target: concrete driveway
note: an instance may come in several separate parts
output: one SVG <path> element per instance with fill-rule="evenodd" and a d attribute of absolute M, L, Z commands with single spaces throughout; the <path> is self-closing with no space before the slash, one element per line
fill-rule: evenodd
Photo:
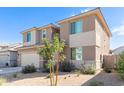
<path fill-rule="evenodd" d="M 10 67 L 6 68 L 0 68 L 0 75 L 13 74 L 11 73 L 21 72 L 22 71 L 22 67 Z"/>

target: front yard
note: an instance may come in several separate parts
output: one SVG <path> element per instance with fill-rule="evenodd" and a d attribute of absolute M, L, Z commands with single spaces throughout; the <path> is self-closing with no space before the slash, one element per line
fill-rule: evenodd
<path fill-rule="evenodd" d="M 84 75 L 80 74 L 80 75 L 73 73 L 66 73 L 61 72 L 59 76 L 59 80 L 58 85 L 61 86 L 84 86 L 91 85 L 91 83 L 96 85 L 96 83 L 102 83 L 102 85 L 107 86 L 122 86 L 124 85 L 124 81 L 121 80 L 117 73 L 105 73 L 104 71 L 100 71 L 98 72 L 94 75 Z M 2 84 L 5 86 L 49 86 L 50 84 L 49 78 L 47 78 L 48 73 L 44 73 L 36 72 L 37 73 L 27 74 L 18 73 L 16 78 L 13 77 L 13 75 L 5 76 L 3 77 L 6 78 L 6 82 Z"/>

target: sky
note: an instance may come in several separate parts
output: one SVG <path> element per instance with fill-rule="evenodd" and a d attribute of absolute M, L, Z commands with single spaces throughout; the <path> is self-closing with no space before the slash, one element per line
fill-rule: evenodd
<path fill-rule="evenodd" d="M 0 45 L 3 44 L 17 43 L 22 42 L 22 36 L 20 32 L 24 31 L 26 29 L 33 27 L 37 27 L 51 23 L 55 23 L 60 20 L 66 18 L 85 12 L 89 10 L 93 9 L 95 8 L 89 7 L 91 8 L 83 7 L 72 7 L 68 8 L 64 7 L 44 7 L 40 8 L 36 7 L 35 8 L 31 7 L 26 7 L 28 8 L 22 7 L 19 8 L 15 7 L 16 8 L 2 7 L 4 8 L 0 8 Z M 118 48 L 116 47 L 124 46 L 124 8 L 115 8 L 111 7 L 113 8 L 101 8 L 101 10 L 109 27 L 111 32 L 112 32 L 112 36 L 110 42 L 110 48 L 113 49 Z"/>

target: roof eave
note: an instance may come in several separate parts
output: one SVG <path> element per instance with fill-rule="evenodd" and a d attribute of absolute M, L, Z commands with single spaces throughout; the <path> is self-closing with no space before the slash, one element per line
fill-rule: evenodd
<path fill-rule="evenodd" d="M 67 22 L 71 20 L 75 19 L 86 16 L 92 14 L 96 14 L 98 17 L 98 14 L 101 15 L 101 19 L 103 19 L 103 23 L 110 38 L 112 35 L 112 34 L 110 30 L 104 17 L 100 9 L 101 8 L 97 8 L 92 10 L 91 10 L 87 12 L 85 12 L 81 14 L 74 16 L 61 20 L 56 23 L 61 24 L 63 24 L 61 23 Z"/>
<path fill-rule="evenodd" d="M 83 16 L 85 16 L 91 14 L 97 10 L 97 8 L 92 10 L 76 15 L 68 18 L 66 18 L 61 20 L 56 23 L 60 24 L 64 22 L 69 21 L 74 19 L 79 18 Z"/>
<path fill-rule="evenodd" d="M 36 30 L 37 28 L 38 27 L 34 27 L 27 29 L 19 33 L 21 33 L 21 34 L 32 31 L 32 30 Z"/>
<path fill-rule="evenodd" d="M 37 30 L 44 29 L 49 27 L 60 28 L 52 23 L 50 23 L 50 24 L 39 27 L 33 27 L 28 29 L 21 32 L 19 33 L 23 34 L 27 32 L 34 31 L 32 30 Z"/>

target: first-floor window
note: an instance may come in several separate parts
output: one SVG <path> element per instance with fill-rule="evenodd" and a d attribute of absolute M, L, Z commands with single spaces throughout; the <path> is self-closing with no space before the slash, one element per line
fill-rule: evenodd
<path fill-rule="evenodd" d="M 74 48 L 71 48 L 71 59 L 74 60 L 82 60 L 82 54 L 83 50 L 82 47 L 78 47 Z"/>

